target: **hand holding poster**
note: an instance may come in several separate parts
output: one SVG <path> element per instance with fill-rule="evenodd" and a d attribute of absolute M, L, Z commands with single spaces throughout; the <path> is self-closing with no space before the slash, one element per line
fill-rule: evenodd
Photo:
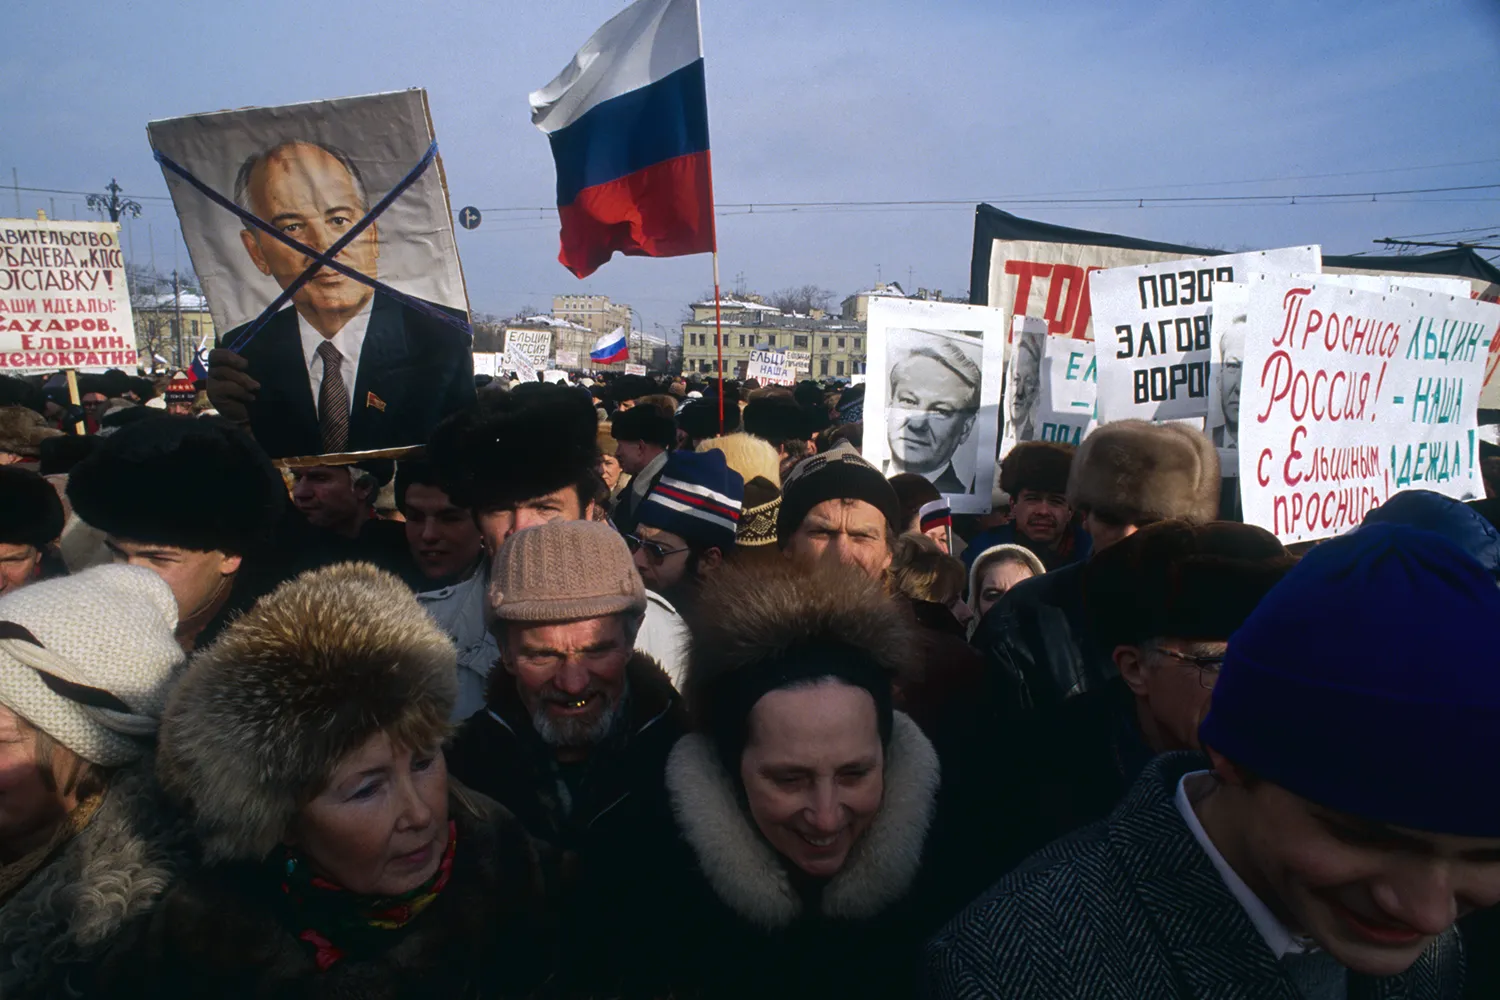
<path fill-rule="evenodd" d="M 796 374 L 785 353 L 762 350 L 751 350 L 744 378 L 757 380 L 762 384 L 771 384 L 788 386 L 797 384 Z"/>
<path fill-rule="evenodd" d="M 1252 275 L 1249 288 L 1239 453 L 1245 521 L 1265 527 L 1287 543 L 1329 537 L 1357 526 L 1367 512 L 1403 488 L 1426 488 L 1460 499 L 1481 495 L 1476 429 L 1485 358 L 1500 317 L 1500 306 L 1412 289 L 1407 296 L 1301 281 L 1294 277 Z"/>
<path fill-rule="evenodd" d="M 0 373 L 19 374 L 70 368 L 81 369 L 134 368 L 138 363 L 134 328 L 117 223 L 0 219 Z"/>
<path fill-rule="evenodd" d="M 1108 269 L 1091 274 L 1091 300 L 1096 330 L 1108 332 L 1099 336 L 1099 415 L 1104 422 L 1130 418 L 1158 420 L 1207 416 L 1211 353 L 1210 314 L 1216 282 L 1233 282 L 1251 271 L 1273 274 L 1320 271 L 1322 255 L 1317 245 L 1276 250 L 1185 259 Z"/>
<path fill-rule="evenodd" d="M 425 91 L 407 91 L 279 107 L 244 109 L 152 122 L 147 131 L 159 158 L 217 329 L 224 331 L 209 364 L 242 373 L 259 384 L 249 405 L 209 392 L 221 414 L 245 422 L 272 458 L 389 448 L 424 443 L 439 419 L 474 402 L 471 338 L 449 204 L 438 165 Z"/>
<path fill-rule="evenodd" d="M 983 307 L 878 296 L 870 300 L 868 326 L 868 378 L 864 408 L 865 424 L 863 455 L 887 476 L 910 471 L 928 478 L 950 502 L 954 513 L 987 513 L 994 472 L 1005 336 L 1001 311 Z"/>

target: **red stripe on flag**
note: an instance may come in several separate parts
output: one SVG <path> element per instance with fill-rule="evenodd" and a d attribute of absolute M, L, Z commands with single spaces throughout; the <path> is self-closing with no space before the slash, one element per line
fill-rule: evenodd
<path fill-rule="evenodd" d="M 637 256 L 667 257 L 707 252 L 714 250 L 714 226 L 709 151 L 673 158 L 610 182 L 582 190 L 570 205 L 559 207 L 561 224 L 559 261 L 579 278 L 588 276 L 616 252 Z"/>

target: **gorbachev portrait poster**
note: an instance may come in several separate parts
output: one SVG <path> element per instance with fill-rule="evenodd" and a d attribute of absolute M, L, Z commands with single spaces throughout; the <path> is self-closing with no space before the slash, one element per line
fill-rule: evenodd
<path fill-rule="evenodd" d="M 219 334 L 215 362 L 243 372 L 256 384 L 242 407 L 252 433 L 272 457 L 358 452 L 424 443 L 441 417 L 472 403 L 474 392 L 468 306 L 450 209 L 424 90 L 411 90 L 292 105 L 216 112 L 151 122 L 147 134 L 165 177 Z"/>

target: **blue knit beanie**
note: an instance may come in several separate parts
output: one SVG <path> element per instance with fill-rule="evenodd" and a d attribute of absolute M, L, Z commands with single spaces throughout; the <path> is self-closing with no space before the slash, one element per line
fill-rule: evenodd
<path fill-rule="evenodd" d="M 1369 525 L 1316 547 L 1266 596 L 1233 637 L 1200 734 L 1203 743 L 1258 776 L 1325 807 L 1396 826 L 1451 835 L 1500 837 L 1500 772 L 1493 766 L 1500 748 L 1500 589 L 1473 558 L 1437 534 L 1400 524 Z"/>
<path fill-rule="evenodd" d="M 716 547 L 725 552 L 733 547 L 743 503 L 744 487 L 741 475 L 728 467 L 724 451 L 712 449 L 704 452 L 673 451 L 669 454 L 660 476 L 641 503 L 637 515 L 637 524 L 651 526 L 677 535 L 690 544 L 702 549 Z"/>

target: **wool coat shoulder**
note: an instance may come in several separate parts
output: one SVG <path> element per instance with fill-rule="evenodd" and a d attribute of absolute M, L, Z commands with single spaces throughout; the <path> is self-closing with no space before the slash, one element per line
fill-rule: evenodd
<path fill-rule="evenodd" d="M 127 927 L 143 919 L 178 876 L 195 863 L 189 824 L 162 799 L 152 773 L 153 763 L 149 757 L 116 773 L 91 821 L 0 907 L 0 998 L 74 997 L 85 994 L 98 964 Z"/>
<path fill-rule="evenodd" d="M 1180 777 L 1203 766 L 1197 754 L 1166 755 L 1149 764 L 1111 818 L 1043 849 L 965 910 L 929 943 L 926 951 L 925 996 L 945 1000 L 1020 998 L 1027 1000 L 1300 1000 L 1299 992 L 1186 825 L 1174 803 Z M 1348 995 L 1351 1000 L 1446 1000 L 1457 997 L 1463 974 L 1462 951 L 1454 930 L 1437 939 L 1403 975 L 1379 979 L 1349 974 Z"/>
<path fill-rule="evenodd" d="M 141 935 L 111 954 L 100 996 L 171 998 L 358 998 L 368 1000 L 529 996 L 550 972 L 552 944 L 540 866 L 531 839 L 509 813 L 491 801 L 450 782 L 450 816 L 456 825 L 458 844 L 450 883 L 430 906 L 403 929 L 391 932 L 391 945 L 378 955 L 351 955 L 320 972 L 311 947 L 300 939 L 278 902 L 279 881 L 266 865 L 230 863 L 205 867 L 170 891 Z"/>

